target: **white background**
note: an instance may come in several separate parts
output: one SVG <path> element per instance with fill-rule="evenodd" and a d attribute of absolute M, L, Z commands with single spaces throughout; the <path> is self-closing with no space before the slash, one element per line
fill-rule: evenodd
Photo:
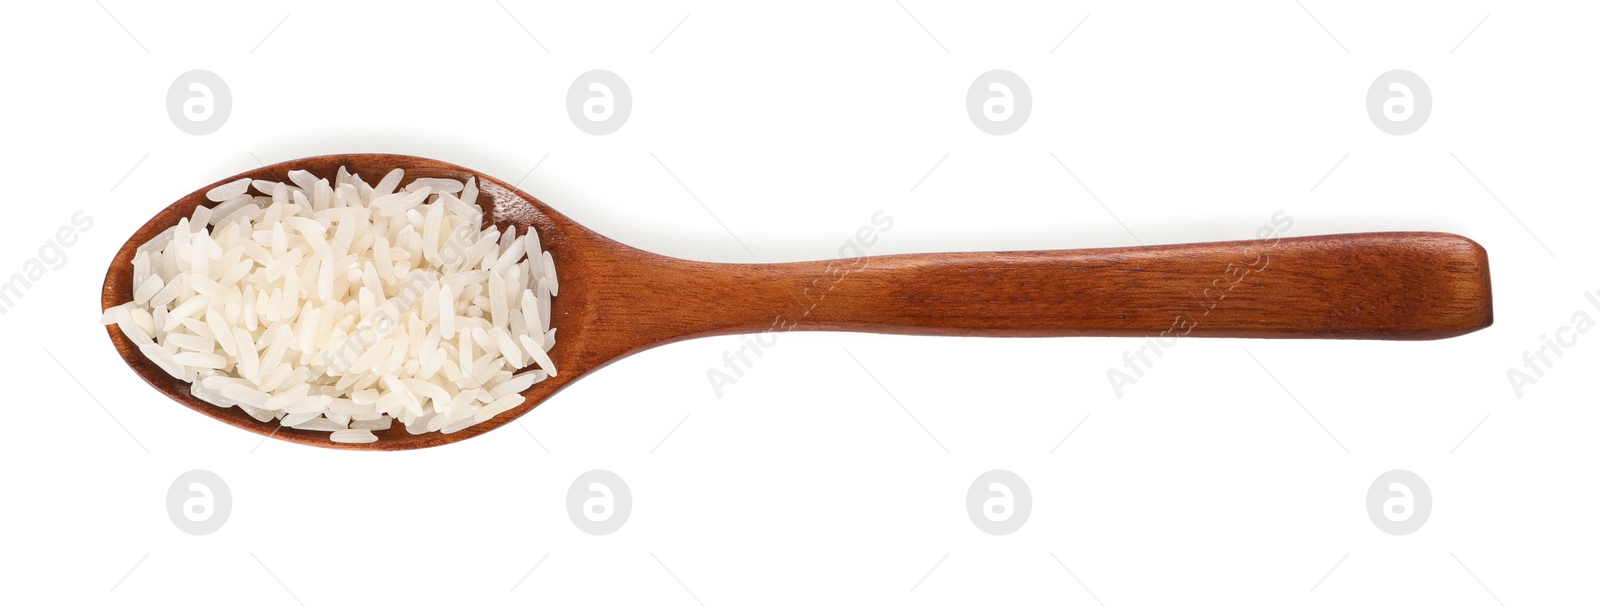
<path fill-rule="evenodd" d="M 1595 14 L 1549 3 L 1336 3 L 1319 0 L 1190 5 L 879 2 L 770 5 L 688 2 L 573 7 L 543 2 L 169 4 L 75 0 L 4 8 L 3 158 L 13 219 L 0 223 L 0 279 L 18 271 L 77 209 L 94 218 L 67 258 L 2 316 L 6 386 L 0 581 L 10 603 L 329 605 L 362 602 L 505 604 L 644 601 L 662 605 L 863 603 L 1136 605 L 1173 603 L 1530 605 L 1594 601 L 1597 554 L 1594 335 L 1585 335 L 1518 399 L 1505 372 L 1591 304 L 1596 219 Z M 273 441 L 209 420 L 158 396 L 122 364 L 97 324 L 99 290 L 110 256 L 147 217 L 202 184 L 267 163 L 335 152 L 394 152 L 440 158 L 510 181 L 596 231 L 656 253 L 727 262 L 826 259 L 879 209 L 896 221 L 869 253 L 1098 247 L 1247 238 L 1278 209 L 1295 218 L 1289 235 L 1418 229 L 1460 232 L 1485 245 L 1492 261 L 1497 323 L 1486 331 L 1438 342 L 1183 340 L 1119 398 L 1104 374 L 1141 340 L 927 338 L 824 333 L 788 334 L 719 399 L 705 375 L 741 337 L 698 340 L 650 350 L 597 372 L 503 430 L 447 447 L 404 453 L 339 452 Z M 577 130 L 564 108 L 568 86 L 591 68 L 618 73 L 633 91 L 633 114 L 617 133 L 599 137 Z M 1432 115 L 1418 132 L 1394 137 L 1373 126 L 1363 103 L 1374 78 L 1394 68 L 1417 72 L 1433 91 Z M 564 511 L 568 484 L 593 468 L 616 472 L 633 492 L 632 516 L 612 535 L 582 534 Z M 232 115 L 217 133 L 194 137 L 173 126 L 164 103 L 174 78 L 194 68 L 218 73 L 233 93 Z M 1366 515 L 1367 486 L 1391 468 L 1418 473 L 1433 493 L 1432 517 L 1411 535 L 1385 535 Z M 975 76 L 1006 68 L 1028 82 L 1034 110 L 1015 134 L 985 135 L 968 118 L 964 97 Z M 1011 535 L 982 534 L 965 512 L 968 485 L 991 468 L 1016 472 L 1032 491 L 1032 516 Z M 216 472 L 232 491 L 230 518 L 210 536 L 182 534 L 165 513 L 168 485 L 192 468 Z"/>

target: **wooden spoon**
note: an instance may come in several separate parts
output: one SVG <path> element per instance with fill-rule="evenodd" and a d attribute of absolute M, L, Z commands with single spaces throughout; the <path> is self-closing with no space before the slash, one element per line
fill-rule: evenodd
<path fill-rule="evenodd" d="M 700 336 L 792 330 L 850 331 L 924 335 L 1194 337 L 1315 338 L 1419 340 L 1458 336 L 1492 324 L 1489 270 L 1485 250 L 1464 236 L 1422 232 L 1373 233 L 1088 250 L 916 254 L 777 264 L 700 263 L 650 253 L 615 242 L 582 226 L 498 179 L 445 162 L 399 155 L 351 154 L 293 160 L 242 173 L 196 190 L 161 211 L 133 235 L 111 261 L 102 292 L 103 310 L 132 300 L 132 259 L 137 247 L 207 202 L 205 191 L 241 177 L 287 182 L 292 168 L 331 178 L 339 166 L 373 179 L 401 167 L 408 178 L 478 179 L 481 200 L 497 225 L 535 229 L 556 263 L 562 287 L 550 311 L 558 339 L 551 354 L 560 374 L 530 387 L 521 406 L 458 433 L 410 435 L 397 423 L 370 444 L 333 444 L 326 434 L 259 422 L 237 408 L 220 408 L 190 396 L 188 385 L 160 370 L 114 325 L 107 332 L 124 361 L 145 381 L 170 398 L 214 419 L 280 440 L 341 449 L 394 450 L 436 446 L 473 437 L 513 421 L 572 382 L 624 356 L 661 344 Z"/>

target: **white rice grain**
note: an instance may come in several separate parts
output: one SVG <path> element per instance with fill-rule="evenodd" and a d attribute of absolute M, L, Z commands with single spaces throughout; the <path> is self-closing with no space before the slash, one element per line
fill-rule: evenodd
<path fill-rule="evenodd" d="M 247 191 L 252 181 L 250 178 L 243 178 L 220 185 L 213 188 L 206 193 L 206 198 L 213 202 L 221 202 L 234 198 L 243 194 Z"/>

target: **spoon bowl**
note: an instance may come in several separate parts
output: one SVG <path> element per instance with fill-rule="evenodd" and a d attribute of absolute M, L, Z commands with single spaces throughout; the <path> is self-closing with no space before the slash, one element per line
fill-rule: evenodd
<path fill-rule="evenodd" d="M 1487 255 L 1476 242 L 1449 233 L 1399 232 L 1285 238 L 1275 234 L 1248 241 L 1081 250 L 917 254 L 773 264 L 734 264 L 691 261 L 654 254 L 618 243 L 580 225 L 505 182 L 461 166 L 418 157 L 380 154 L 344 154 L 295 160 L 251 170 L 207 185 L 171 204 L 136 231 L 113 257 L 103 286 L 102 310 L 132 301 L 132 259 L 138 247 L 208 202 L 206 191 L 242 177 L 287 182 L 289 170 L 301 169 L 326 178 L 340 167 L 371 178 L 400 167 L 408 178 L 477 179 L 486 221 L 523 232 L 533 229 L 553 258 L 562 287 L 551 303 L 551 323 L 558 337 L 550 355 L 560 374 L 532 385 L 520 406 L 458 432 L 411 435 L 398 423 L 365 444 L 332 443 L 325 432 L 300 430 L 254 419 L 237 407 L 218 407 L 191 396 L 188 384 L 162 371 L 113 325 L 107 327 L 113 346 L 137 375 L 168 398 L 224 423 L 281 440 L 337 449 L 392 450 L 425 448 L 467 439 L 510 423 L 579 378 L 633 352 L 692 337 L 769 331 L 822 330 L 928 335 L 1045 336 L 1218 337 L 1376 339 L 1411 340 L 1452 337 L 1490 326 L 1492 313 Z"/>
<path fill-rule="evenodd" d="M 551 253 L 562 283 L 560 296 L 551 299 L 551 326 L 557 329 L 558 345 L 549 353 L 560 374 L 539 382 L 527 391 L 525 404 L 476 425 L 448 435 L 436 432 L 411 435 L 397 422 L 387 430 L 373 431 L 380 440 L 365 444 L 332 443 L 326 432 L 302 430 L 281 426 L 275 421 L 261 423 L 237 407 L 221 408 L 191 396 L 188 383 L 173 377 L 145 357 L 134 343 L 113 326 L 107 328 L 120 355 L 141 378 L 169 398 L 219 421 L 280 440 L 333 448 L 380 450 L 413 449 L 434 446 L 475 436 L 513 420 L 579 376 L 605 363 L 581 354 L 594 346 L 588 328 L 595 327 L 588 267 L 596 261 L 592 251 L 623 248 L 618 244 L 582 227 L 532 197 L 499 180 L 452 164 L 409 156 L 377 154 L 347 154 L 300 159 L 251 170 L 210 184 L 176 201 L 139 228 L 113 258 L 102 290 L 103 309 L 132 301 L 132 259 L 139 246 L 192 213 L 197 205 L 214 206 L 204 195 L 213 187 L 245 177 L 289 183 L 288 172 L 299 168 L 321 177 L 331 176 L 342 166 L 355 175 L 380 176 L 397 167 L 405 170 L 406 178 L 442 178 L 463 181 L 476 176 L 480 194 L 477 203 L 486 210 L 485 218 L 501 228 L 515 226 L 520 234 L 532 229 L 538 232 L 543 248 Z"/>

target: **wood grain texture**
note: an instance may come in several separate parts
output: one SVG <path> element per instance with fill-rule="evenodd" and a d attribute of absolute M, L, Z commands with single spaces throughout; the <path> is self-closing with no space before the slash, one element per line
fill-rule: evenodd
<path fill-rule="evenodd" d="M 373 181 L 394 167 L 405 168 L 407 177 L 478 178 L 482 204 L 498 225 L 537 230 L 556 263 L 562 291 L 552 302 L 552 326 L 557 328 L 557 346 L 550 352 L 561 374 L 529 388 L 522 406 L 456 434 L 409 435 L 397 424 L 374 443 L 357 445 L 329 443 L 326 433 L 295 430 L 257 421 L 235 408 L 222 409 L 189 396 L 187 385 L 156 368 L 114 325 L 107 332 L 120 355 L 140 377 L 168 397 L 217 420 L 274 438 L 329 448 L 387 450 L 429 447 L 469 438 L 511 422 L 576 379 L 630 353 L 677 340 L 710 335 L 795 330 L 853 331 L 917 335 L 1325 338 L 1414 340 L 1452 337 L 1487 327 L 1493 322 L 1488 263 L 1484 248 L 1459 235 L 1418 232 L 1375 233 L 1109 249 L 975 253 L 934 253 L 775 264 L 722 264 L 671 258 L 628 247 L 593 232 L 497 179 L 448 163 L 409 156 L 354 154 L 293 160 L 228 177 L 180 199 L 138 229 L 111 261 L 102 293 L 102 309 L 131 301 L 131 259 L 137 247 L 204 204 L 207 189 L 243 177 L 284 181 L 292 168 L 330 177 L 340 165 Z"/>

